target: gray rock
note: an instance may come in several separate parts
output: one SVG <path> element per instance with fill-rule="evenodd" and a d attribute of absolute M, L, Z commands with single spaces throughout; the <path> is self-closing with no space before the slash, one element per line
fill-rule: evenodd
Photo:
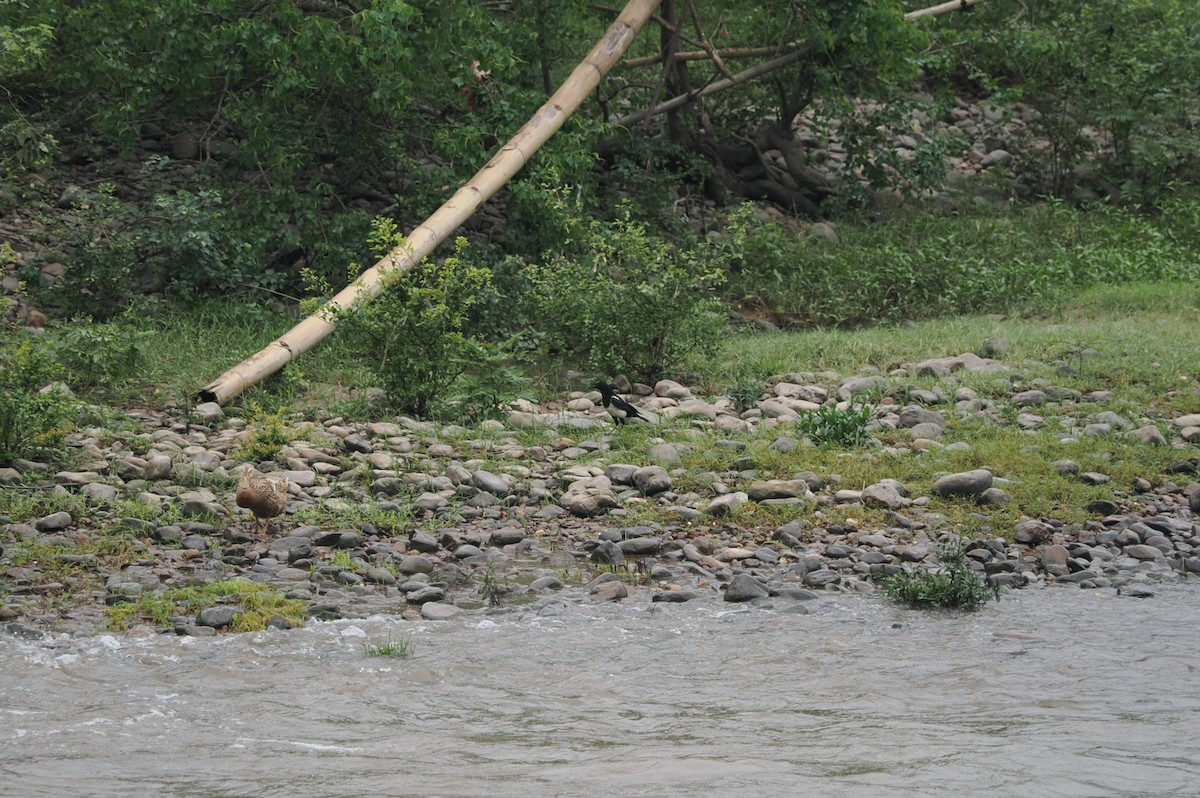
<path fill-rule="evenodd" d="M 1045 392 L 1035 389 L 1018 392 L 1012 398 L 1013 403 L 1019 406 L 1036 406 L 1044 404 L 1048 398 Z"/>
<path fill-rule="evenodd" d="M 58 531 L 66 528 L 72 524 L 73 520 L 71 514 L 65 511 L 59 511 L 38 519 L 33 523 L 36 529 L 43 532 Z"/>
<path fill-rule="evenodd" d="M 724 600 L 728 602 L 744 602 L 759 598 L 766 598 L 770 592 L 756 580 L 748 574 L 743 573 L 737 575 L 731 580 L 724 593 Z"/>
<path fill-rule="evenodd" d="M 996 149 L 985 155 L 980 164 L 983 168 L 988 168 L 996 165 L 1009 164 L 1013 161 L 1014 157 L 1010 152 L 1002 149 Z"/>
<path fill-rule="evenodd" d="M 861 500 L 864 505 L 874 507 L 884 507 L 893 510 L 908 506 L 911 502 L 902 496 L 892 484 L 876 483 L 865 488 L 861 493 Z"/>
<path fill-rule="evenodd" d="M 620 541 L 616 544 L 624 554 L 635 556 L 657 554 L 662 546 L 662 542 L 661 538 L 655 537 L 640 537 Z"/>
<path fill-rule="evenodd" d="M 1138 560 L 1156 560 L 1162 558 L 1164 552 L 1152 545 L 1142 544 L 1136 544 L 1127 546 L 1122 550 L 1126 555 Z"/>
<path fill-rule="evenodd" d="M 650 496 L 669 490 L 672 486 L 672 479 L 666 469 L 658 465 L 638 468 L 633 475 L 633 484 L 645 495 Z"/>
<path fill-rule="evenodd" d="M 80 492 L 97 502 L 110 502 L 116 500 L 119 494 L 117 487 L 103 483 L 97 482 L 83 486 Z"/>
<path fill-rule="evenodd" d="M 638 472 L 638 467 L 631 464 L 610 464 L 605 467 L 605 475 L 614 485 L 632 485 L 635 472 Z"/>
<path fill-rule="evenodd" d="M 482 549 L 472 544 L 462 544 L 453 550 L 453 553 L 456 558 L 463 560 L 473 557 L 481 557 L 484 553 Z"/>
<path fill-rule="evenodd" d="M 1200 514 L 1200 487 L 1196 487 L 1189 495 L 1189 507 L 1193 513 Z"/>
<path fill-rule="evenodd" d="M 410 575 L 418 573 L 423 573 L 427 574 L 433 572 L 433 565 L 432 561 L 425 557 L 420 555 L 412 555 L 401 560 L 398 566 L 398 570 L 404 574 Z"/>
<path fill-rule="evenodd" d="M 901 559 L 907 562 L 919 562 L 924 560 L 930 556 L 933 552 L 933 548 L 930 544 L 922 542 L 907 547 L 900 555 Z"/>
<path fill-rule="evenodd" d="M 218 501 L 211 491 L 205 488 L 199 490 L 182 493 L 177 497 L 180 512 L 183 516 L 193 518 L 209 515 L 218 516 L 224 516 L 228 514 L 227 509 Z"/>
<path fill-rule="evenodd" d="M 218 403 L 214 402 L 205 402 L 194 407 L 192 412 L 194 417 L 203 423 L 211 423 L 219 420 L 224 417 L 224 411 Z"/>
<path fill-rule="evenodd" d="M 1013 497 L 1007 492 L 1000 488 L 993 487 L 983 492 L 979 497 L 978 501 L 981 505 L 988 506 L 997 506 L 1013 503 Z"/>
<path fill-rule="evenodd" d="M 843 381 L 837 390 L 837 395 L 840 400 L 847 401 L 857 394 L 866 393 L 881 387 L 887 383 L 886 378 L 877 375 L 865 377 L 852 377 Z"/>
<path fill-rule="evenodd" d="M 590 591 L 589 600 L 593 602 L 615 601 L 625 598 L 629 596 L 629 591 L 626 585 L 619 581 L 607 581 L 594 585 Z"/>
<path fill-rule="evenodd" d="M 411 548 L 418 552 L 427 553 L 436 553 L 439 548 L 438 542 L 431 532 L 423 530 L 418 530 L 412 534 L 409 544 Z"/>
<path fill-rule="evenodd" d="M 471 476 L 471 485 L 492 495 L 498 497 L 503 497 L 508 495 L 512 491 L 507 483 L 499 476 L 490 472 L 481 469 L 474 472 Z"/>
<path fill-rule="evenodd" d="M 574 481 L 560 499 L 560 505 L 574 515 L 580 517 L 593 517 L 621 505 L 611 488 L 611 483 L 606 476 L 598 476 Z"/>
<path fill-rule="evenodd" d="M 405 593 L 406 601 L 412 604 L 423 604 L 429 602 L 442 602 L 445 598 L 445 592 L 441 587 L 433 586 L 427 586 Z"/>
<path fill-rule="evenodd" d="M 931 490 L 933 494 L 944 497 L 965 496 L 979 496 L 992 487 L 993 475 L 985 469 L 977 469 L 972 471 L 944 476 L 936 481 Z"/>
<path fill-rule="evenodd" d="M 897 424 L 901 428 L 913 428 L 920 424 L 930 424 L 944 429 L 947 423 L 945 418 L 941 413 L 917 406 L 908 406 L 899 411 Z"/>
<path fill-rule="evenodd" d="M 706 506 L 704 512 L 710 515 L 721 517 L 732 515 L 736 512 L 738 508 L 748 500 L 748 496 L 745 492 L 737 491 L 717 497 Z"/>
<path fill-rule="evenodd" d="M 807 572 L 804 576 L 804 583 L 810 586 L 817 587 L 823 587 L 827 585 L 838 584 L 841 580 L 841 575 L 836 571 L 826 568 L 822 568 L 817 570 Z"/>
<path fill-rule="evenodd" d="M 1014 542 L 1029 545 L 1037 545 L 1048 539 L 1053 533 L 1053 529 L 1042 521 L 1034 520 L 1030 520 L 1018 523 L 1014 530 Z"/>
<path fill-rule="evenodd" d="M 1146 425 L 1131 432 L 1130 435 L 1135 439 L 1145 444 L 1163 446 L 1167 444 L 1167 440 L 1160 429 L 1153 425 Z"/>
<path fill-rule="evenodd" d="M 341 440 L 342 444 L 348 451 L 366 454 L 373 453 L 373 445 L 361 435 L 357 433 L 352 433 Z"/>
<path fill-rule="evenodd" d="M 653 602 L 669 603 L 683 603 L 697 598 L 697 594 L 691 591 L 685 590 L 669 590 L 653 594 L 652 599 Z"/>
<path fill-rule="evenodd" d="M 667 443 L 663 443 L 655 445 L 651 448 L 648 454 L 650 460 L 664 466 L 669 466 L 676 465 L 681 461 L 682 457 L 681 453 L 673 444 Z"/>
<path fill-rule="evenodd" d="M 1047 547 L 1042 551 L 1041 560 L 1043 569 L 1049 574 L 1056 577 L 1062 576 L 1068 573 L 1068 566 L 1069 552 L 1064 546 L 1056 544 Z"/>
<path fill-rule="evenodd" d="M 221 628 L 227 627 L 234 622 L 240 613 L 237 608 L 226 606 L 218 606 L 204 609 L 197 615 L 197 624 L 204 627 Z"/>
<path fill-rule="evenodd" d="M 622 548 L 616 543 L 612 541 L 602 541 L 592 552 L 589 559 L 595 563 L 614 565 L 624 562 L 625 557 Z"/>
<path fill-rule="evenodd" d="M 505 527 L 491 533 L 489 540 L 491 545 L 499 547 L 516 544 L 524 540 L 528 535 L 526 530 L 516 527 Z"/>
<path fill-rule="evenodd" d="M 1124 430 L 1132 429 L 1133 425 L 1132 422 L 1117 413 L 1110 411 L 1103 411 L 1095 415 L 1094 419 L 1096 423 L 1105 424 L 1112 428 Z"/>
<path fill-rule="evenodd" d="M 808 491 L 808 484 L 803 480 L 768 480 L 752 483 L 746 491 L 748 499 L 754 501 L 759 502 L 770 499 L 793 498 L 805 495 Z"/>
<path fill-rule="evenodd" d="M 381 567 L 374 566 L 365 568 L 361 571 L 361 575 L 366 582 L 387 585 L 394 585 L 398 582 L 396 576 L 390 571 Z"/>
<path fill-rule="evenodd" d="M 422 604 L 420 612 L 422 617 L 427 620 L 448 620 L 462 613 L 462 609 L 452 604 L 437 602 L 427 602 Z"/>
<path fill-rule="evenodd" d="M 100 474 L 92 471 L 75 472 L 63 471 L 55 474 L 54 479 L 55 483 L 61 485 L 85 485 L 102 480 Z"/>
<path fill-rule="evenodd" d="M 909 428 L 909 434 L 916 440 L 935 440 L 941 437 L 945 431 L 945 427 L 935 424 L 925 423 L 921 423 Z"/>

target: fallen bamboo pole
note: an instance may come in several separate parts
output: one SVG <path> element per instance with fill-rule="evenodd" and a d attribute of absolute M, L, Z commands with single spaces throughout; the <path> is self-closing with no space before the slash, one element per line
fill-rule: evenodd
<path fill-rule="evenodd" d="M 631 0 L 588 55 L 533 117 L 512 137 L 475 176 L 408 236 L 404 244 L 392 250 L 320 309 L 254 355 L 229 370 L 197 393 L 201 401 L 224 403 L 274 373 L 310 349 L 334 331 L 334 325 L 326 319 L 331 310 L 348 309 L 358 302 L 367 302 L 383 291 L 383 278 L 389 271 L 412 269 L 504 186 L 564 123 L 624 53 L 662 0 Z"/>

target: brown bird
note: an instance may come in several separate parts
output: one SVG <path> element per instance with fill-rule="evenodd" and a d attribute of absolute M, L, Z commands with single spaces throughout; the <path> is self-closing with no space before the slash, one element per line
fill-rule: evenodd
<path fill-rule="evenodd" d="M 256 472 L 252 466 L 245 464 L 242 468 L 241 480 L 236 493 L 235 501 L 238 506 L 250 510 L 255 517 L 255 529 L 260 519 L 265 519 L 263 534 L 266 534 L 271 519 L 283 513 L 288 505 L 288 489 L 287 480 L 263 475 Z"/>

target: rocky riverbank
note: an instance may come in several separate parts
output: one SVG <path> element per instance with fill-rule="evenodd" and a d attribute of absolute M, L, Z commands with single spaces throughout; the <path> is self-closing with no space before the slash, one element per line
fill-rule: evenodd
<path fill-rule="evenodd" d="M 571 602 L 742 601 L 802 613 L 824 592 L 874 593 L 880 578 L 911 568 L 937 568 L 938 541 L 960 533 L 947 508 L 966 508 L 980 518 L 1011 509 L 1013 477 L 983 465 L 908 484 L 887 471 L 889 462 L 972 450 L 956 425 L 981 418 L 1035 432 L 1051 419 L 1062 438 L 1162 448 L 1170 464 L 1087 504 L 1084 522 L 1016 513 L 1014 522 L 964 541 L 968 559 L 989 583 L 1009 588 L 1051 583 L 1151 595 L 1155 585 L 1200 573 L 1200 484 L 1196 484 L 1200 413 L 1168 419 L 1128 418 L 1103 408 L 1109 392 L 1083 393 L 1044 382 L 1021 384 L 1002 362 L 969 354 L 905 365 L 887 375 L 841 376 L 829 373 L 780 375 L 752 407 L 739 411 L 729 397 L 701 398 L 674 381 L 626 387 L 652 423 L 648 430 L 614 429 L 596 394 L 579 392 L 550 405 L 518 404 L 506 418 L 469 429 L 402 418 L 358 425 L 339 418 L 296 420 L 274 458 L 258 466 L 289 483 L 290 505 L 264 538 L 234 501 L 236 471 L 257 432 L 253 424 L 212 404 L 196 407 L 189 418 L 134 409 L 119 429 L 91 428 L 72 435 L 74 470 L 24 460 L 0 470 L 0 619 L 11 634 L 52 630 L 86 633 L 115 628 L 208 635 L 230 627 L 242 610 L 235 600 L 192 612 L 185 601 L 162 623 L 134 613 L 115 625 L 113 609 L 223 580 L 247 579 L 291 600 L 313 619 L 389 614 L 442 620 L 466 613 L 559 613 Z M 871 459 L 879 471 L 873 483 L 855 486 L 805 467 L 815 449 L 797 430 L 801 413 L 870 401 L 872 446 L 843 456 Z M 984 399 L 969 387 L 921 389 L 904 382 L 909 376 L 981 373 L 1007 380 L 1006 396 Z M 1111 478 L 1062 457 L 1051 464 L 1062 478 L 1101 486 Z M 703 472 L 682 465 L 701 451 L 730 467 Z M 753 453 L 768 452 L 795 468 L 766 472 Z M 285 627 L 305 619 L 281 615 L 270 622 Z"/>

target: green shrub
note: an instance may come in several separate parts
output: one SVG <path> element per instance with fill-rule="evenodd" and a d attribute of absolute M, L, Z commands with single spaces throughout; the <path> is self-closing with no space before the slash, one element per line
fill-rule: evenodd
<path fill-rule="evenodd" d="M 134 378 L 145 360 L 148 347 L 154 332 L 147 330 L 139 330 L 118 321 L 94 324 L 90 318 L 76 319 L 71 325 L 63 328 L 55 334 L 54 347 L 58 361 L 64 366 L 64 380 L 74 389 L 88 389 L 100 386 L 116 386 Z"/>
<path fill-rule="evenodd" d="M 54 359 L 49 348 L 39 342 L 26 341 L 13 348 L 0 352 L 0 462 L 8 462 L 20 457 L 44 457 L 53 460 L 63 460 L 63 441 L 70 428 L 75 402 L 63 388 L 53 385 L 63 369 Z"/>
<path fill-rule="evenodd" d="M 988 587 L 976 571 L 972 569 L 958 537 L 950 537 L 938 545 L 939 568 L 934 571 L 907 570 L 884 581 L 882 588 L 885 595 L 896 601 L 916 607 L 975 609 L 990 599 L 1000 600 L 1000 586 Z"/>
<path fill-rule="evenodd" d="M 712 351 L 724 331 L 726 314 L 717 292 L 726 279 L 726 269 L 737 253 L 749 219 L 748 209 L 734 215 L 724 237 L 677 245 L 651 234 L 646 225 L 632 218 L 628 206 L 622 206 L 613 222 L 569 216 L 568 238 L 540 264 L 530 267 L 535 286 L 539 323 L 546 336 L 546 343 L 568 361 L 574 360 L 598 373 L 623 373 L 640 380 L 653 380 L 674 369 L 690 354 Z M 559 195 L 558 212 L 567 213 L 574 209 Z"/>
<path fill-rule="evenodd" d="M 338 325 L 344 339 L 367 363 L 397 411 L 425 417 L 440 411 L 463 374 L 474 370 L 477 374 L 500 364 L 495 347 L 471 328 L 469 314 L 491 281 L 491 271 L 466 259 L 467 240 L 458 238 L 455 254 L 438 263 L 425 260 L 409 271 L 394 270 L 383 277 L 384 290 L 372 302 L 332 314 L 331 320 Z M 372 235 L 372 246 L 381 255 L 404 242 L 393 221 L 377 218 Z"/>
<path fill-rule="evenodd" d="M 832 405 L 824 405 L 816 410 L 800 414 L 796 422 L 798 430 L 819 446 L 838 448 L 852 448 L 862 446 L 870 437 L 866 428 L 873 415 L 870 407 L 864 405 L 842 409 Z"/>

